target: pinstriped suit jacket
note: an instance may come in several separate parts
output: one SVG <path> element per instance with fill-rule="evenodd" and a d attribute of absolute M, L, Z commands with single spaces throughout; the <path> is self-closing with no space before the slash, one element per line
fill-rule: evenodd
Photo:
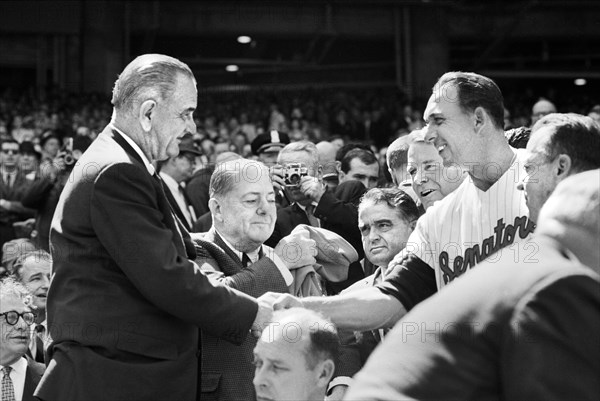
<path fill-rule="evenodd" d="M 256 398 L 252 381 L 254 376 L 253 352 L 257 339 L 250 335 L 246 339 L 239 347 L 202 332 L 201 390 L 201 400 L 226 400 L 230 401 L 239 400 L 255 400 Z M 217 271 L 204 271 L 207 276 L 224 284 L 252 296 L 257 297 L 269 291 L 287 293 L 288 289 L 282 276 L 275 264 L 270 258 L 264 257 L 245 268 L 235 252 L 229 248 L 213 228 L 201 237 L 195 234 L 194 239 L 197 246 L 197 256 L 196 263 L 209 264 Z"/>

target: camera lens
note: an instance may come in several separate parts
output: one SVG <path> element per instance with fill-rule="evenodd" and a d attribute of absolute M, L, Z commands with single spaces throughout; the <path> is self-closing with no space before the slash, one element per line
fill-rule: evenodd
<path fill-rule="evenodd" d="M 300 176 L 297 174 L 292 174 L 291 176 L 290 174 L 289 180 L 290 184 L 296 186 L 300 184 Z"/>

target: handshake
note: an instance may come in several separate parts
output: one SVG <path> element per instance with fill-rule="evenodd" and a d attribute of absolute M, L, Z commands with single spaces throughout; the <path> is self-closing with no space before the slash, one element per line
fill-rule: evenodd
<path fill-rule="evenodd" d="M 275 310 L 287 309 L 295 307 L 304 307 L 303 303 L 300 299 L 289 294 L 276 293 L 272 292 L 268 292 L 257 298 L 258 304 L 258 309 L 256 317 L 251 330 L 252 334 L 257 338 L 259 338 L 263 330 L 272 320 L 272 315 Z"/>

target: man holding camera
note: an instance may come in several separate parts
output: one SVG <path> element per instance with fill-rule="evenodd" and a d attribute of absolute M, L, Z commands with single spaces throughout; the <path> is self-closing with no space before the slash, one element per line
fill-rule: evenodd
<path fill-rule="evenodd" d="M 278 210 L 275 228 L 272 236 L 264 243 L 274 248 L 280 239 L 290 234 L 297 225 L 304 224 L 327 229 L 339 235 L 350 243 L 357 251 L 361 260 L 364 256 L 361 236 L 356 224 L 358 216 L 357 207 L 352 204 L 341 201 L 340 193 L 354 194 L 346 198 L 359 198 L 365 190 L 364 186 L 355 181 L 337 187 L 335 191 L 327 190 L 322 181 L 322 168 L 319 162 L 319 155 L 316 146 L 310 142 L 295 142 L 287 145 L 281 150 L 278 156 L 278 165 L 271 168 L 272 178 L 275 185 L 283 189 L 292 204 Z M 327 290 L 329 294 L 337 293 L 363 277 L 364 273 L 359 263 L 352 263 L 349 269 L 348 279 L 340 283 L 327 283 Z"/>
<path fill-rule="evenodd" d="M 74 138 L 65 138 L 65 145 L 53 160 L 51 164 L 46 164 L 46 167 L 40 170 L 40 176 L 30 186 L 23 196 L 22 201 L 23 206 L 36 210 L 35 235 L 34 241 L 39 248 L 49 252 L 49 239 L 50 227 L 53 215 L 61 193 L 65 185 L 74 165 L 82 154 L 88 148 L 91 143 L 91 138 L 82 136 L 77 136 Z"/>

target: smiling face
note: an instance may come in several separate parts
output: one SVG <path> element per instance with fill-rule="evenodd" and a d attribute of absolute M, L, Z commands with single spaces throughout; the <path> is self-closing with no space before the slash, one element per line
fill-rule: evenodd
<path fill-rule="evenodd" d="M 358 224 L 362 237 L 362 242 L 366 257 L 374 265 L 386 268 L 389 263 L 406 245 L 408 238 L 413 230 L 411 223 L 399 215 L 397 211 L 385 203 L 375 203 L 369 201 L 364 204 L 361 203 L 359 210 Z"/>
<path fill-rule="evenodd" d="M 45 310 L 48 290 L 50 285 L 51 271 L 51 263 L 47 258 L 43 257 L 32 256 L 25 259 L 22 266 L 19 271 L 21 282 L 25 285 L 32 295 L 32 303 L 35 308 L 41 310 Z"/>
<path fill-rule="evenodd" d="M 16 325 L 9 325 L 6 320 L 5 316 L 0 316 L 0 365 L 10 365 L 24 355 L 27 351 L 30 339 L 29 334 L 29 327 L 20 316 Z M 0 313 L 4 313 L 10 311 L 15 311 L 19 313 L 30 312 L 30 310 L 25 304 L 22 299 L 15 294 L 10 293 L 0 296 Z"/>
<path fill-rule="evenodd" d="M 465 167 L 475 160 L 473 156 L 478 152 L 475 139 L 476 135 L 473 115 L 462 110 L 459 104 L 457 90 L 455 86 L 447 84 L 440 87 L 436 87 L 428 102 L 424 115 L 427 125 L 425 129 L 427 142 L 433 142 L 445 164 L 455 163 Z"/>
<path fill-rule="evenodd" d="M 213 223 L 220 234 L 224 236 L 239 252 L 250 252 L 256 249 L 272 235 L 277 215 L 276 213 L 275 194 L 269 175 L 268 169 L 262 164 L 250 162 L 242 165 L 234 187 L 231 191 L 223 195 L 210 199 L 209 204 L 213 217 Z"/>
<path fill-rule="evenodd" d="M 442 199 L 457 188 L 462 182 L 465 176 L 460 168 L 454 164 L 444 168 L 442 159 L 433 144 L 425 142 L 416 142 L 411 144 L 408 153 L 408 162 L 407 171 L 411 178 L 412 182 L 412 186 L 415 192 L 425 209 L 433 205 L 434 202 Z"/>
<path fill-rule="evenodd" d="M 188 133 L 196 134 L 196 127 L 193 117 L 193 113 L 197 106 L 197 92 L 194 81 L 189 77 L 182 74 L 179 74 L 173 93 L 165 99 L 158 99 L 152 117 L 152 129 L 153 133 L 152 137 L 151 156 L 151 160 L 164 160 L 178 155 L 181 138 Z"/>

